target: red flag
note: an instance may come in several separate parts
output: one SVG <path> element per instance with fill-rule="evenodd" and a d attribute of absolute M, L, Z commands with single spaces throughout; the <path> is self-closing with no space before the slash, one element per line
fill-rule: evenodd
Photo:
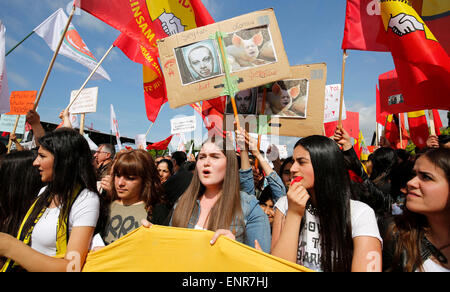
<path fill-rule="evenodd" d="M 226 138 L 226 134 L 223 130 L 223 118 L 225 108 L 226 98 L 225 96 L 222 97 L 220 97 L 205 101 L 203 101 L 202 106 L 202 113 L 205 125 L 208 131 L 210 136 L 213 135 L 219 135 Z"/>
<path fill-rule="evenodd" d="M 424 111 L 408 112 L 408 119 L 409 131 L 411 139 L 416 146 L 420 148 L 426 147 L 426 141 L 429 135 L 428 124 L 426 116 Z"/>
<path fill-rule="evenodd" d="M 160 0 L 156 1 L 142 0 L 132 0 L 128 1 L 118 0 L 75 0 L 75 4 L 79 7 L 122 32 L 113 45 L 119 48 L 132 60 L 144 65 L 144 86 L 146 110 L 148 119 L 154 123 L 161 107 L 168 100 L 163 75 L 158 60 L 157 40 L 182 31 L 213 23 L 214 21 L 200 0 Z"/>
<path fill-rule="evenodd" d="M 376 122 L 384 126 L 386 121 L 387 115 L 386 113 L 381 111 L 380 102 L 381 102 L 381 98 L 380 91 L 377 84 L 376 89 Z"/>
<path fill-rule="evenodd" d="M 2 137 L 6 137 L 10 135 L 10 132 L 2 132 L 2 136 L 1 134 Z"/>
<path fill-rule="evenodd" d="M 450 109 L 450 104 L 446 99 L 442 98 L 442 92 L 450 92 L 450 58 L 421 18 L 409 1 L 393 1 L 381 1 L 381 15 L 386 33 L 386 42 L 392 54 L 398 75 L 405 101 L 416 104 L 422 104 L 427 103 L 426 107 L 418 107 L 407 111 L 412 111 L 429 108 Z"/>
<path fill-rule="evenodd" d="M 396 66 L 398 70 L 392 70 L 382 74 L 379 76 L 380 106 L 380 111 L 391 114 L 406 112 L 411 112 L 431 108 L 450 109 L 450 104 L 447 99 L 442 97 L 442 92 L 438 92 L 442 86 L 438 85 L 439 81 L 427 79 L 419 69 L 396 58 L 395 62 L 404 65 Z M 405 84 L 398 78 L 397 71 L 401 70 L 407 81 L 412 79 L 409 84 Z M 422 79 L 424 81 L 414 84 L 414 80 Z"/>
<path fill-rule="evenodd" d="M 359 139 L 359 114 L 358 112 L 354 112 L 346 111 L 346 114 L 347 118 L 341 122 L 344 128 L 352 138 L 357 139 Z M 336 128 L 338 124 L 338 121 L 334 121 L 336 122 L 332 122 L 324 123 L 325 133 L 326 136 L 329 137 L 333 136 Z"/>
<path fill-rule="evenodd" d="M 383 40 L 384 34 L 382 19 L 380 17 L 380 9 L 378 1 L 368 0 L 347 0 L 346 15 L 344 32 L 344 36 L 342 44 L 342 49 L 366 50 L 369 51 L 379 51 L 384 52 L 389 51 L 389 48 L 385 45 Z"/>
<path fill-rule="evenodd" d="M 153 143 L 148 145 L 146 149 L 149 150 L 153 150 L 151 149 L 158 150 L 166 150 L 171 141 L 173 137 L 173 135 L 170 136 L 164 140 L 159 142 Z"/>
<path fill-rule="evenodd" d="M 389 115 L 386 124 L 385 131 L 385 135 L 386 139 L 390 142 L 392 148 L 397 149 L 405 149 L 407 145 L 409 137 L 409 136 L 405 128 L 404 119 L 404 118 L 403 114 L 400 114 L 400 123 L 399 120 L 398 115 Z M 401 124 L 402 134 L 402 144 L 400 144 L 399 124 Z"/>
<path fill-rule="evenodd" d="M 434 123 L 436 135 L 440 135 L 441 134 L 440 130 L 443 126 L 438 110 L 433 109 L 432 111 Z"/>
<path fill-rule="evenodd" d="M 386 52 L 391 50 L 386 43 L 385 36 L 386 32 L 383 26 L 383 22 L 381 16 L 381 8 L 378 0 L 347 0 L 345 25 L 342 49 L 349 49 Z M 450 17 L 448 0 L 435 0 L 431 1 L 415 0 L 410 0 L 408 4 L 412 6 L 428 27 L 448 54 L 450 53 L 450 35 L 447 28 L 450 27 Z M 409 1 L 400 1 L 404 3 Z"/>

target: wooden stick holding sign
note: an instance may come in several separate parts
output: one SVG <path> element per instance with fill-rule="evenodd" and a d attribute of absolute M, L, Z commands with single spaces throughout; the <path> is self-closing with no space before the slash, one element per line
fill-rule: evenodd
<path fill-rule="evenodd" d="M 430 126 L 430 135 L 436 135 L 434 119 L 434 116 L 432 110 L 428 110 Z"/>
<path fill-rule="evenodd" d="M 224 48 L 223 41 L 223 37 L 227 35 L 220 32 L 216 32 L 215 37 L 218 43 L 221 54 L 224 70 L 225 68 L 225 77 L 226 77 L 224 85 L 225 86 L 224 95 L 229 95 L 232 105 L 235 120 L 237 124 L 237 130 L 241 130 L 236 103 L 235 98 L 236 93 L 240 91 L 237 87 L 237 78 L 232 78 L 230 75 L 230 69 L 228 61 L 226 52 Z"/>
<path fill-rule="evenodd" d="M 264 86 L 263 93 L 261 109 L 261 114 L 263 114 L 265 113 L 265 109 L 267 93 L 267 88 L 268 87 Z M 258 140 L 257 145 L 258 149 L 257 150 L 259 151 L 261 144 L 261 134 L 258 134 Z M 256 158 L 255 164 L 255 168 L 258 168 L 259 164 L 258 158 L 257 160 Z"/>
<path fill-rule="evenodd" d="M 20 115 L 17 115 L 17 117 L 15 121 L 15 124 L 13 130 L 10 134 L 9 137 L 9 141 L 7 147 L 7 154 L 9 154 L 12 146 L 12 142 L 11 137 L 16 132 L 20 117 Z"/>
<path fill-rule="evenodd" d="M 69 110 L 70 108 L 76 100 L 80 95 L 83 90 L 86 86 L 89 81 L 93 76 L 97 70 L 101 65 L 105 59 L 109 54 L 114 47 L 114 45 L 111 45 L 110 47 L 96 66 L 92 71 L 81 87 L 78 91 L 74 98 L 66 108 L 66 110 Z"/>
<path fill-rule="evenodd" d="M 338 127 L 341 128 L 342 128 L 342 122 L 343 106 L 343 102 L 344 84 L 345 72 L 346 60 L 348 56 L 346 51 L 344 48 L 343 54 L 342 71 L 341 84 L 340 103 L 339 110 L 339 114 Z"/>

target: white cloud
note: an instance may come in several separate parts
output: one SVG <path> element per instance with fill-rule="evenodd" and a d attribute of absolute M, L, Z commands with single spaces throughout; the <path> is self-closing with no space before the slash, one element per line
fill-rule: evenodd
<path fill-rule="evenodd" d="M 82 72 L 78 70 L 72 68 L 68 66 L 66 66 L 60 63 L 56 62 L 55 61 L 54 67 L 59 70 L 66 73 L 75 74 L 86 77 L 90 74 L 86 72 Z"/>
<path fill-rule="evenodd" d="M 7 72 L 7 77 L 9 82 L 15 83 L 17 85 L 22 89 L 25 89 L 30 87 L 30 83 L 27 79 L 20 75 L 13 72 Z"/>

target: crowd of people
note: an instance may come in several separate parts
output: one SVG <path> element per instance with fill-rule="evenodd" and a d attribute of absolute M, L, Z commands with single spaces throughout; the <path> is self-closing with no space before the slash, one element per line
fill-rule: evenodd
<path fill-rule="evenodd" d="M 339 126 L 332 137 L 316 135 L 302 138 L 294 145 L 292 157 L 267 161 L 257 146 L 257 142 L 243 128 L 236 131 L 235 140 L 214 135 L 205 141 L 196 156 L 177 151 L 168 156 L 154 157 L 142 149 L 124 150 L 116 153 L 113 145 L 103 144 L 93 153 L 84 137 L 71 128 L 67 112 L 60 113 L 65 126 L 46 134 L 40 124 L 38 114 L 32 111 L 26 116 L 33 129 L 36 147 L 30 150 L 19 147 L 7 155 L 4 146 L 0 158 L 0 267 L 2 271 L 67 271 L 75 256 L 79 259 L 78 270 L 83 266 L 88 253 L 101 249 L 141 226 L 152 228 L 152 224 L 213 231 L 211 246 L 222 235 L 254 248 L 316 271 L 332 272 L 341 271 L 450 271 L 450 138 L 430 136 L 427 147 L 413 155 L 403 150 L 380 147 L 362 163 L 357 156 L 348 133 Z M 267 150 L 276 152 L 275 146 Z"/>

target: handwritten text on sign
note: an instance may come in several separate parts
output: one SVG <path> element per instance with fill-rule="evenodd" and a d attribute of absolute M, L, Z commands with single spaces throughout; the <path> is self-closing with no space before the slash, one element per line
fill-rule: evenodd
<path fill-rule="evenodd" d="M 195 116 L 190 116 L 186 117 L 173 119 L 171 121 L 171 134 L 177 134 L 182 133 L 195 131 L 196 127 L 196 120 Z"/>
<path fill-rule="evenodd" d="M 93 113 L 97 111 L 98 86 L 92 88 L 87 88 L 82 90 L 82 91 L 70 108 L 69 111 L 72 114 Z M 74 98 L 78 92 L 78 90 L 71 91 L 71 103 Z"/>
<path fill-rule="evenodd" d="M 338 122 L 339 118 L 340 99 L 341 85 L 339 84 L 334 84 L 332 85 L 327 85 L 325 89 L 325 98 L 324 119 L 324 123 L 332 122 L 337 120 Z M 346 112 L 345 103 L 343 103 L 342 115 L 342 119 L 345 120 L 346 118 Z"/>
<path fill-rule="evenodd" d="M 6 115 L 1 115 L 0 122 L 0 131 L 7 132 L 13 132 L 14 127 L 17 116 L 18 115 L 8 115 L 4 114 Z M 19 119 L 17 127 L 15 133 L 18 134 L 24 134 L 25 132 L 25 127 L 26 117 L 25 115 L 21 115 Z"/>
<path fill-rule="evenodd" d="M 27 114 L 29 110 L 33 109 L 35 100 L 36 99 L 37 91 L 13 91 L 12 93 L 11 91 L 10 104 L 10 112 L 6 114 L 9 115 L 25 115 Z"/>

